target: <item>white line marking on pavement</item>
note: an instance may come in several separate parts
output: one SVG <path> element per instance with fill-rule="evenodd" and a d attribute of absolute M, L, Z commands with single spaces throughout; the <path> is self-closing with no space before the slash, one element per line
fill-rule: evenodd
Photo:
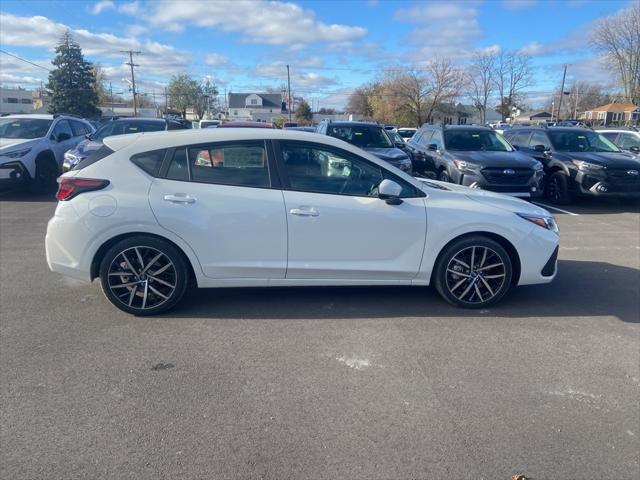
<path fill-rule="evenodd" d="M 531 202 L 537 205 L 541 206 L 545 208 L 550 209 L 574 216 L 579 216 L 579 214 L 565 210 L 552 206 L 537 202 Z"/>

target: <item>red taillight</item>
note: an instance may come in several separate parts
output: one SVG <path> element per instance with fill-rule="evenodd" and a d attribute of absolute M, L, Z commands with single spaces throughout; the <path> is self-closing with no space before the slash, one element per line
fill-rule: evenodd
<path fill-rule="evenodd" d="M 60 177 L 58 180 L 59 185 L 56 197 L 58 201 L 65 201 L 70 199 L 83 192 L 99 190 L 104 188 L 110 183 L 108 180 L 68 177 Z"/>

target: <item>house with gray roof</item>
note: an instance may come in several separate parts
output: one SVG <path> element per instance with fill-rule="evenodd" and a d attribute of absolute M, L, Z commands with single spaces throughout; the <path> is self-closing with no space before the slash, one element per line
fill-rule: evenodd
<path fill-rule="evenodd" d="M 228 113 L 227 118 L 232 121 L 253 121 L 259 119 L 263 119 L 267 117 L 274 118 L 287 112 L 283 97 L 280 93 L 228 93 Z"/>

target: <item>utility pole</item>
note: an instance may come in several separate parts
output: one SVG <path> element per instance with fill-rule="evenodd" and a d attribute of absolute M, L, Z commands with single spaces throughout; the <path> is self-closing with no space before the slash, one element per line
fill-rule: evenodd
<path fill-rule="evenodd" d="M 286 65 L 287 71 L 288 91 L 288 117 L 290 123 L 292 119 L 291 104 L 291 95 L 290 74 L 290 68 L 288 64 Z"/>
<path fill-rule="evenodd" d="M 576 119 L 577 119 L 577 113 L 579 94 L 579 85 L 576 81 L 575 88 L 576 88 L 575 97 L 574 114 L 573 118 Z"/>
<path fill-rule="evenodd" d="M 564 67 L 563 76 L 562 80 L 560 96 L 558 108 L 558 121 L 560 121 L 561 110 L 564 93 L 565 80 L 566 76 L 567 68 L 567 64 L 565 64 Z"/>
<path fill-rule="evenodd" d="M 134 73 L 134 68 L 140 65 L 133 63 L 133 56 L 134 54 L 138 55 L 142 52 L 138 51 L 127 50 L 129 51 L 121 51 L 121 53 L 129 53 L 129 62 L 125 62 L 125 66 L 126 65 L 130 66 L 131 74 L 132 89 L 133 99 L 133 107 L 134 117 L 138 116 L 137 115 L 136 96 L 135 76 Z"/>
<path fill-rule="evenodd" d="M 165 116 L 168 112 L 168 108 L 169 109 L 167 89 L 168 88 L 164 87 L 165 106 Z"/>
<path fill-rule="evenodd" d="M 110 80 L 109 84 L 110 98 L 112 117 L 113 116 L 114 108 L 113 91 L 112 87 L 112 83 Z"/>

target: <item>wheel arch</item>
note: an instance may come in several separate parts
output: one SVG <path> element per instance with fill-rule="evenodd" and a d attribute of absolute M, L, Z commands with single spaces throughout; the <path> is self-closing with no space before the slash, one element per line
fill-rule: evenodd
<path fill-rule="evenodd" d="M 97 250 L 92 259 L 90 269 L 90 277 L 92 281 L 99 276 L 100 264 L 105 255 L 110 248 L 118 242 L 130 237 L 137 236 L 144 236 L 151 237 L 168 242 L 175 247 L 182 256 L 188 266 L 190 281 L 197 281 L 197 277 L 195 271 L 194 266 L 190 258 L 181 247 L 180 245 L 168 238 L 157 234 L 146 232 L 127 232 L 113 237 L 104 242 Z"/>
<path fill-rule="evenodd" d="M 35 157 L 34 162 L 34 176 L 35 176 L 39 163 L 43 161 L 52 161 L 56 167 L 60 172 L 60 168 L 58 162 L 53 151 L 49 149 L 41 150 Z"/>
<path fill-rule="evenodd" d="M 456 236 L 449 241 L 440 249 L 435 257 L 435 266 L 438 262 L 443 251 L 449 247 L 453 243 L 462 239 L 473 236 L 483 236 L 495 241 L 503 247 L 507 252 L 512 263 L 512 267 L 513 269 L 511 283 L 514 286 L 518 284 L 521 272 L 521 264 L 520 257 L 515 247 L 508 239 L 503 236 L 493 232 L 485 231 L 477 231 L 469 232 Z M 437 269 L 433 268 L 431 273 L 430 284 L 434 285 L 434 277 Z"/>

